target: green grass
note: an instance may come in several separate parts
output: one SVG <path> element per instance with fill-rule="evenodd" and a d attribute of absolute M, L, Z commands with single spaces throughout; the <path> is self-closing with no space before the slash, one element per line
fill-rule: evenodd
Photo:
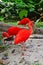
<path fill-rule="evenodd" d="M 7 22 L 7 24 L 16 25 L 17 25 L 17 22 Z"/>
<path fill-rule="evenodd" d="M 43 65 L 39 63 L 34 64 L 36 63 L 31 63 L 28 65 Z"/>
<path fill-rule="evenodd" d="M 35 22 L 36 26 L 39 28 L 43 28 L 43 22 L 41 21 L 37 22 Z M 12 21 L 14 22 L 7 22 L 7 24 L 16 25 L 17 25 L 18 22 L 16 21 L 17 22 Z"/>
<path fill-rule="evenodd" d="M 36 27 L 43 28 L 43 22 L 39 21 L 41 22 L 34 23 L 38 26 Z"/>
<path fill-rule="evenodd" d="M 35 22 L 35 23 L 38 28 L 43 28 L 43 22 L 41 21 L 36 22 L 38 21 Z M 6 21 L 7 24 L 16 25 L 17 25 L 18 21 Z"/>

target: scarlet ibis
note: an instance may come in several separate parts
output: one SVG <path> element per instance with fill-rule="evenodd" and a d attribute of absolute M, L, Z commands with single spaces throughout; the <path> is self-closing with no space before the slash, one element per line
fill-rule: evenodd
<path fill-rule="evenodd" d="M 16 27 L 13 26 L 13 27 L 8 28 L 7 32 L 3 32 L 2 35 L 4 37 L 10 38 L 8 37 L 13 36 L 17 34 L 19 30 L 23 29 L 22 28 Z"/>
<path fill-rule="evenodd" d="M 29 27 L 29 29 L 23 29 L 19 31 L 14 40 L 14 44 L 16 45 L 16 44 L 19 44 L 19 43 L 24 42 L 30 37 L 30 35 L 32 35 L 33 32 L 32 26 L 33 26 L 33 22 L 28 23 L 28 27 Z M 22 43 L 23 44 L 23 47 L 22 48 L 25 49 L 24 43 Z M 24 47 L 24 48 L 23 48 Z"/>
<path fill-rule="evenodd" d="M 2 39 L 5 44 L 5 40 L 6 42 L 9 41 L 14 40 L 14 34 L 15 36 L 18 32 L 19 31 L 23 28 L 15 27 L 12 27 L 8 28 L 7 32 L 3 32 L 2 35 L 3 38 Z"/>
<path fill-rule="evenodd" d="M 6 41 L 7 40 L 9 40 L 10 38 L 10 40 L 14 37 L 10 37 L 18 34 L 17 33 L 21 30 L 25 28 L 21 28 L 13 26 L 13 27 L 8 28 L 7 32 L 3 32 L 2 35 L 3 37 L 7 37 Z M 25 18 L 20 21 L 22 25 L 22 21 L 26 26 L 26 23 L 30 22 L 30 19 L 26 18 Z"/>
<path fill-rule="evenodd" d="M 3 32 L 2 35 L 2 37 L 6 37 L 9 38 L 9 34 L 7 32 Z"/>
<path fill-rule="evenodd" d="M 29 24 L 29 28 L 31 29 L 23 29 L 19 31 L 15 38 L 15 44 L 17 44 L 24 41 L 24 43 L 27 39 L 27 38 L 31 37 L 30 36 L 33 32 L 32 25 L 33 27 L 33 22 L 32 22 L 30 23 Z"/>
<path fill-rule="evenodd" d="M 28 18 L 23 18 L 22 20 L 18 22 L 18 25 L 25 25 L 29 22 L 30 22 L 32 21 Z"/>
<path fill-rule="evenodd" d="M 3 32 L 2 35 L 4 37 L 10 38 L 8 37 L 13 36 L 15 35 L 22 29 L 24 28 L 21 28 L 13 26 L 13 27 L 8 28 L 7 32 Z M 21 20 L 18 24 L 21 25 L 19 24 L 23 25 L 21 24 L 25 25 L 32 20 L 28 19 L 30 18 L 25 18 Z"/>

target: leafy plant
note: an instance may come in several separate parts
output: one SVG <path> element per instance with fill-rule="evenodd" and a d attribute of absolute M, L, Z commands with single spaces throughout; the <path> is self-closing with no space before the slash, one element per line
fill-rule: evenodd
<path fill-rule="evenodd" d="M 27 17 L 28 11 L 23 9 L 23 10 L 20 11 L 19 16 L 21 20 L 23 17 Z"/>
<path fill-rule="evenodd" d="M 37 63 L 36 65 L 42 65 L 38 63 Z"/>
<path fill-rule="evenodd" d="M 2 2 L 0 2 L 0 16 L 3 16 L 4 19 L 17 19 L 15 20 L 22 19 L 24 17 L 30 17 L 30 19 L 36 20 L 37 19 L 43 15 L 43 0 L 2 0 Z M 35 14 L 35 15 L 34 16 L 34 14 Z"/>
<path fill-rule="evenodd" d="M 1 15 L 0 17 L 0 21 L 3 21 L 4 19 Z"/>

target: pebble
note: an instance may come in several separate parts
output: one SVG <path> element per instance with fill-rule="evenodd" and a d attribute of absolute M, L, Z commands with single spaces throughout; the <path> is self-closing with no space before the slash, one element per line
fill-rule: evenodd
<path fill-rule="evenodd" d="M 23 63 L 25 61 L 24 56 L 20 61 L 19 63 Z"/>
<path fill-rule="evenodd" d="M 13 49 L 11 53 L 14 53 L 15 51 L 15 49 Z"/>
<path fill-rule="evenodd" d="M 7 60 L 8 58 L 9 57 L 4 57 L 6 56 L 2 57 L 3 60 Z"/>
<path fill-rule="evenodd" d="M 6 61 L 2 59 L 0 59 L 0 64 L 5 64 L 6 65 L 10 63 L 9 61 Z"/>
<path fill-rule="evenodd" d="M 2 59 L 5 60 L 9 59 L 8 58 L 8 53 L 6 51 L 5 55 L 4 53 Z"/>
<path fill-rule="evenodd" d="M 24 65 L 22 63 L 26 63 L 24 64 L 25 65 L 26 64 L 26 65 L 30 65 L 30 63 L 34 63 L 34 64 L 39 62 L 40 63 L 40 62 L 43 62 L 43 40 L 42 40 L 42 43 L 41 40 L 34 40 L 34 39 L 32 41 L 30 45 L 29 40 L 28 43 L 29 45 L 27 45 L 27 50 L 26 51 L 24 51 L 24 53 L 27 53 L 28 56 L 25 55 L 25 56 L 23 56 L 21 55 L 22 51 L 20 50 L 20 53 L 18 51 L 21 48 L 20 46 L 16 48 L 16 46 L 15 47 L 11 47 L 11 49 L 9 48 L 9 50 L 8 50 L 9 52 L 8 53 L 9 55 L 6 55 L 6 52 L 3 57 L 4 57 L 4 59 L 1 57 L 2 59 L 0 60 L 0 62 L 6 64 L 6 65 L 8 64 L 8 65 L 19 65 L 20 64 L 20 65 Z M 12 55 L 12 53 L 15 53 L 16 55 Z M 5 60 L 8 60 L 9 59 L 10 63 Z M 17 64 L 14 61 L 16 61 L 17 62 Z M 0 53 L 0 56 L 1 56 L 1 53 Z M 27 62 L 27 61 L 30 61 L 30 62 Z M 6 56 L 8 57 L 6 58 Z M 20 63 L 18 64 L 18 62 Z M 25 58 L 26 57 L 26 59 Z M 9 58 L 7 59 L 7 58 Z M 42 58 L 40 59 L 40 58 Z M 11 62 L 11 61 L 13 61 Z M 27 44 L 27 43 L 26 43 Z M 3 53 L 2 53 L 3 54 Z M 24 54 L 23 54 L 24 55 Z M 37 58 L 36 57 L 37 57 Z M 42 61 L 41 60 L 42 60 Z M 14 62 L 14 63 L 13 63 Z M 8 63 L 9 63 L 9 64 Z M 31 64 L 32 65 L 32 64 Z M 43 64 L 42 65 L 43 65 Z"/>

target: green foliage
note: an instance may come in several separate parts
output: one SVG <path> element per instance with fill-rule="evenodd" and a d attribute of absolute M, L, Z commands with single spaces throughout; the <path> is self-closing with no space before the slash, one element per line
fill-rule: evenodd
<path fill-rule="evenodd" d="M 23 10 L 20 11 L 19 16 L 21 20 L 23 17 L 27 17 L 28 11 L 23 9 Z"/>
<path fill-rule="evenodd" d="M 5 2 L 9 0 L 1 0 Z"/>
<path fill-rule="evenodd" d="M 0 17 L 0 21 L 3 21 L 4 19 L 1 15 Z"/>
<path fill-rule="evenodd" d="M 36 20 L 35 24 L 38 26 L 36 27 L 43 28 L 43 21 L 39 20 L 38 23 Z"/>
<path fill-rule="evenodd" d="M 43 65 L 39 63 L 29 63 L 31 64 L 27 64 L 30 65 Z"/>
<path fill-rule="evenodd" d="M 7 24 L 16 25 L 18 24 L 17 21 L 15 22 L 7 22 Z"/>
<path fill-rule="evenodd" d="M 37 63 L 36 65 L 42 65 L 38 63 Z"/>
<path fill-rule="evenodd" d="M 3 16 L 3 19 L 22 19 L 24 17 L 28 17 L 29 15 L 29 13 L 32 17 L 30 18 L 32 18 L 34 17 L 30 14 L 33 12 L 34 14 L 34 11 L 37 15 L 41 16 L 40 15 L 43 11 L 43 0 L 2 0 L 2 2 L 0 2 L 0 16 Z M 37 19 L 37 16 L 36 17 Z"/>
<path fill-rule="evenodd" d="M 23 8 L 27 5 L 21 0 L 15 0 L 16 6 L 19 7 Z"/>

